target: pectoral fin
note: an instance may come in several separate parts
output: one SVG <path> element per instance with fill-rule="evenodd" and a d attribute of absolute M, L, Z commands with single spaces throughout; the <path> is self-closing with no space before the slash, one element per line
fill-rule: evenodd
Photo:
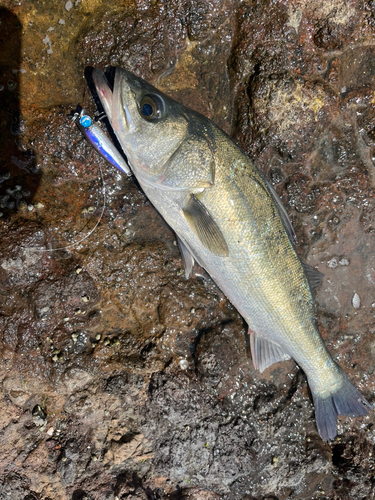
<path fill-rule="evenodd" d="M 281 348 L 281 347 L 267 339 L 263 336 L 256 333 L 249 329 L 251 351 L 253 362 L 255 368 L 262 372 L 267 368 L 273 364 L 277 362 L 290 359 L 290 356 L 285 353 Z"/>
<path fill-rule="evenodd" d="M 205 247 L 214 254 L 220 256 L 228 256 L 228 247 L 224 237 L 218 226 L 204 205 L 192 194 L 189 198 L 186 207 L 182 209 L 184 215 L 191 228 L 202 244 Z"/>

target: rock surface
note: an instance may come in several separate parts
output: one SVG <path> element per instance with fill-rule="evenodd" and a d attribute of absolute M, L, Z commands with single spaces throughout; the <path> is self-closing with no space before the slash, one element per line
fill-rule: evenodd
<path fill-rule="evenodd" d="M 318 437 L 306 379 L 293 361 L 276 364 L 260 375 L 252 367 L 242 319 L 208 277 L 185 280 L 175 237 L 133 181 L 124 178 L 100 160 L 66 116 L 80 103 L 94 113 L 95 107 L 84 78 L 85 66 L 120 65 L 132 70 L 183 103 L 207 115 L 233 137 L 271 181 L 286 206 L 297 232 L 300 257 L 326 274 L 315 300 L 320 330 L 331 352 L 368 400 L 374 403 L 375 307 L 375 232 L 374 209 L 375 165 L 375 5 L 374 1 L 314 0 L 247 2 L 208 0 L 59 1 L 3 0 L 0 10 L 0 94 L 2 98 L 0 152 L 0 500 L 57 500 L 178 499 L 195 500 L 374 499 L 374 415 L 359 419 L 339 418 L 337 440 L 327 444 Z"/>

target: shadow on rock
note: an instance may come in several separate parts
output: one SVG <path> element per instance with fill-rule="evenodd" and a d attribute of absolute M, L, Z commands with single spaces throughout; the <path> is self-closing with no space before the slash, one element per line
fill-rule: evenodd
<path fill-rule="evenodd" d="M 1 6 L 0 11 L 0 91 L 2 99 L 2 105 L 0 109 L 0 217 L 7 218 L 15 211 L 20 209 L 26 210 L 39 186 L 40 176 L 34 164 L 34 152 L 26 147 L 22 139 L 24 127 L 19 108 L 19 98 L 20 76 L 23 72 L 20 68 L 21 56 L 21 40 L 22 26 L 17 16 Z"/>

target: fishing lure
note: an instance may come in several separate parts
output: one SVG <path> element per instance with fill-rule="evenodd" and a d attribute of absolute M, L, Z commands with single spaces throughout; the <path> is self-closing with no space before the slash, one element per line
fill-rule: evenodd
<path fill-rule="evenodd" d="M 112 165 L 122 172 L 130 176 L 132 175 L 129 167 L 121 154 L 99 125 L 92 117 L 88 115 L 84 109 L 78 106 L 76 112 L 71 116 L 71 120 L 76 123 L 77 126 L 83 135 L 99 154 Z"/>

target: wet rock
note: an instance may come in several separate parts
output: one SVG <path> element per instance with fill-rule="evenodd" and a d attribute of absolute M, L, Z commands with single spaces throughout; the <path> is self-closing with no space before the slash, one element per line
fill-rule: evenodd
<path fill-rule="evenodd" d="M 306 380 L 293 361 L 276 364 L 260 375 L 252 366 L 245 326 L 238 314 L 205 273 L 196 268 L 196 277 L 186 281 L 175 237 L 133 181 L 122 177 L 99 158 L 67 117 L 79 102 L 92 113 L 96 108 L 84 78 L 85 66 L 121 65 L 139 74 L 178 100 L 210 117 L 233 137 L 271 181 L 283 201 L 295 227 L 300 257 L 326 274 L 316 297 L 318 326 L 330 350 L 366 398 L 373 403 L 374 383 L 374 185 L 375 137 L 373 32 L 375 25 L 374 2 L 348 4 L 339 0 L 329 1 L 241 3 L 211 0 L 167 4 L 159 1 L 109 2 L 8 2 L 0 8 L 1 69 L 0 200 L 0 498 L 49 500 L 186 499 L 258 500 L 296 498 L 358 499 L 373 496 L 374 438 L 373 413 L 362 419 L 339 418 L 337 439 L 327 445 L 318 436 Z"/>

